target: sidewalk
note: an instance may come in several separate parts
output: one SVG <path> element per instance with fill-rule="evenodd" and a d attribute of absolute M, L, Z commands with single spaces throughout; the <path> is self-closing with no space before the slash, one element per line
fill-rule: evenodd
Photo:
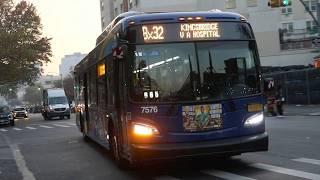
<path fill-rule="evenodd" d="M 320 105 L 284 105 L 284 115 L 289 116 L 300 116 L 298 115 L 305 116 L 320 116 Z"/>

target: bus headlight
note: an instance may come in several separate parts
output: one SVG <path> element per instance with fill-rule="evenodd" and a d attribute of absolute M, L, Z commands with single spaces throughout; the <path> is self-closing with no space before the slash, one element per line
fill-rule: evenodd
<path fill-rule="evenodd" d="M 260 124 L 264 121 L 264 117 L 263 113 L 260 113 L 256 114 L 250 117 L 245 121 L 244 125 L 247 127 L 249 127 L 256 126 Z"/>
<path fill-rule="evenodd" d="M 140 123 L 135 123 L 137 124 L 133 124 L 133 134 L 139 136 L 147 137 L 155 135 L 159 135 L 159 131 L 154 126 Z"/>

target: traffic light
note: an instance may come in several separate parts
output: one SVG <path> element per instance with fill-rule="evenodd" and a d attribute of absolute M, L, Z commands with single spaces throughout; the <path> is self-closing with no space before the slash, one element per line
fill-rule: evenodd
<path fill-rule="evenodd" d="M 289 0 L 281 0 L 281 6 L 287 6 L 291 5 L 291 1 Z"/>
<path fill-rule="evenodd" d="M 271 8 L 282 7 L 290 6 L 291 4 L 291 0 L 269 0 L 268 4 Z"/>

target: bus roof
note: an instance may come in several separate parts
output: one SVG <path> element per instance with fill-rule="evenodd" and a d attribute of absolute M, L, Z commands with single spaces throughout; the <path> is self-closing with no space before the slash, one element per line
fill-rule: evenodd
<path fill-rule="evenodd" d="M 125 27 L 129 25 L 130 22 L 134 22 L 136 24 L 145 24 L 160 23 L 181 22 L 178 18 L 185 17 L 183 18 L 194 17 L 201 17 L 203 22 L 204 21 L 246 21 L 246 18 L 240 14 L 228 12 L 214 11 L 201 11 L 197 12 L 171 12 L 149 13 L 140 13 L 134 14 L 124 18 L 119 21 L 124 23 Z"/>

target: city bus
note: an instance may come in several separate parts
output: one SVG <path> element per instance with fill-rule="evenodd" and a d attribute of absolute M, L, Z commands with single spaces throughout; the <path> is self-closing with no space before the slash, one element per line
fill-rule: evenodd
<path fill-rule="evenodd" d="M 265 129 L 263 110 L 264 104 L 262 78 L 258 50 L 253 31 L 246 18 L 238 14 L 218 11 L 204 12 L 178 12 L 152 13 L 132 12 L 120 15 L 110 24 L 97 40 L 97 45 L 75 68 L 76 122 L 85 139 L 90 139 L 109 149 L 116 163 L 121 166 L 157 160 L 175 159 L 187 157 L 216 156 L 228 157 L 248 152 L 268 151 L 268 135 Z"/>

